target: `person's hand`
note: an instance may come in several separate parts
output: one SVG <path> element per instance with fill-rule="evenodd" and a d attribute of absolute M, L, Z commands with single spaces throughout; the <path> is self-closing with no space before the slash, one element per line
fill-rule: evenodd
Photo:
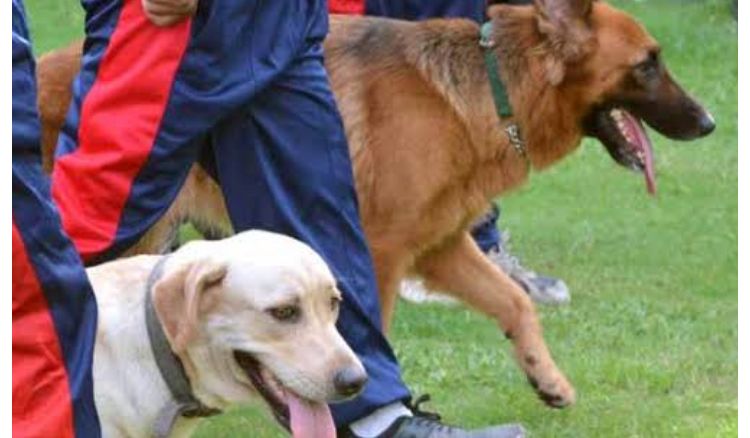
<path fill-rule="evenodd" d="M 194 14 L 197 7 L 197 0 L 142 0 L 143 5 L 146 15 L 151 22 L 158 26 L 170 26 Z"/>

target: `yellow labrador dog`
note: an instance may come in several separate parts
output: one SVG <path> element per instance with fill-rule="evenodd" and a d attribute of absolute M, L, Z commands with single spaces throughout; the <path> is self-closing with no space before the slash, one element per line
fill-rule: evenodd
<path fill-rule="evenodd" d="M 185 436 L 191 432 L 202 417 L 220 412 L 231 405 L 250 402 L 262 396 L 278 420 L 297 437 L 335 437 L 335 429 L 327 403 L 343 400 L 359 393 L 368 378 L 362 365 L 335 328 L 341 294 L 327 265 L 311 248 L 292 238 L 264 231 L 248 231 L 220 241 L 195 241 L 166 256 L 139 256 L 115 261 L 87 269 L 99 304 L 99 320 L 94 359 L 95 398 L 105 437 Z"/>

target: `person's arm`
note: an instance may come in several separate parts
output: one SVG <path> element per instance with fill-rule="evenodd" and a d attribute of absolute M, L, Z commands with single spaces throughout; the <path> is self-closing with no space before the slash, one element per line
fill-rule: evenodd
<path fill-rule="evenodd" d="M 194 14 L 197 7 L 197 0 L 142 0 L 145 13 L 149 20 L 157 26 L 170 26 Z"/>

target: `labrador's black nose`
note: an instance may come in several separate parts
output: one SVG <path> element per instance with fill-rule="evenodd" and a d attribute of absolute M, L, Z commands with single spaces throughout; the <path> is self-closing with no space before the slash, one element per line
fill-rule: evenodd
<path fill-rule="evenodd" d="M 367 375 L 363 368 L 359 367 L 346 367 L 337 371 L 333 381 L 335 390 L 342 396 L 349 397 L 356 395 L 362 390 L 368 379 Z"/>
<path fill-rule="evenodd" d="M 716 127 L 714 119 L 710 113 L 706 112 L 701 118 L 699 124 L 700 136 L 705 136 L 711 133 Z"/>

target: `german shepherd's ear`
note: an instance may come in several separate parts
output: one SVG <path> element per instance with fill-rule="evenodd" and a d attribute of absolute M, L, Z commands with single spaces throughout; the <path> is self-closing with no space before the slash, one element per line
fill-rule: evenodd
<path fill-rule="evenodd" d="M 589 25 L 593 0 L 535 0 L 535 8 L 537 12 L 537 25 L 540 33 L 546 37 L 547 49 L 547 57 L 545 61 L 548 79 L 554 86 L 563 81 L 565 73 L 565 65 L 579 60 L 593 49 L 593 33 Z"/>

